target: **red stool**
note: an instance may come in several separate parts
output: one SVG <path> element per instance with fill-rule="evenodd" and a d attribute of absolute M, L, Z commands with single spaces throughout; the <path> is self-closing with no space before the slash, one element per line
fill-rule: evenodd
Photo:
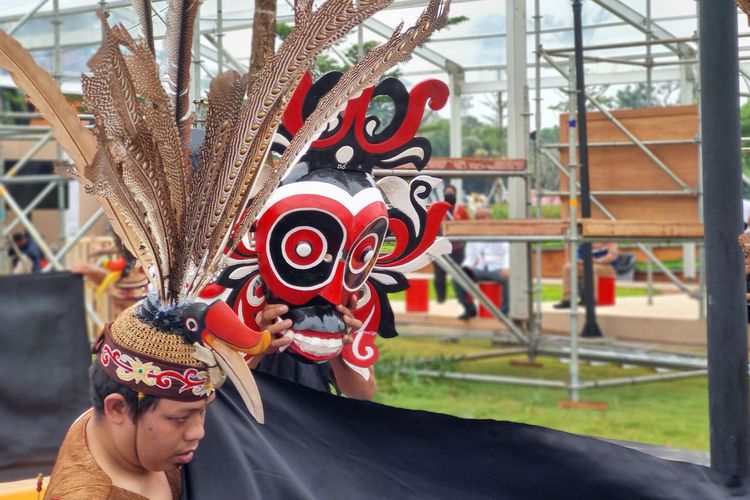
<path fill-rule="evenodd" d="M 616 278 L 613 276 L 599 276 L 597 283 L 597 306 L 606 306 L 615 305 L 616 299 L 616 292 L 615 294 L 616 286 Z"/>
<path fill-rule="evenodd" d="M 406 312 L 414 313 L 417 312 L 428 312 L 429 308 L 429 279 L 425 278 L 409 278 L 409 288 L 406 289 L 405 294 L 405 308 Z"/>
<path fill-rule="evenodd" d="M 479 282 L 479 288 L 499 309 L 501 306 L 503 298 L 503 287 L 501 283 L 487 281 Z M 479 312 L 479 318 L 494 318 L 491 312 L 483 306 L 480 301 Z"/>

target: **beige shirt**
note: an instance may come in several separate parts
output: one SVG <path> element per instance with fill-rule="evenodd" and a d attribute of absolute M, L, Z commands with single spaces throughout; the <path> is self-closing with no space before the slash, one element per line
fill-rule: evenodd
<path fill-rule="evenodd" d="M 86 426 L 93 414 L 93 410 L 89 410 L 72 424 L 60 449 L 45 495 L 45 500 L 149 500 L 136 493 L 113 485 L 109 477 L 95 461 L 88 448 L 86 441 Z M 181 472 L 177 468 L 166 473 L 175 500 L 179 500 L 181 493 Z"/>

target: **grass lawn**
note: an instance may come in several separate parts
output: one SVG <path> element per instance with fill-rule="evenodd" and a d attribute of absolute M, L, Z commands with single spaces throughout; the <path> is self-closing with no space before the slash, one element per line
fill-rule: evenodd
<path fill-rule="evenodd" d="M 583 391 L 581 399 L 586 401 L 607 402 L 607 411 L 561 409 L 558 402 L 569 398 L 564 390 L 423 378 L 409 373 L 409 366 L 426 357 L 438 357 L 440 369 L 563 380 L 567 379 L 568 365 L 555 358 L 538 358 L 543 364 L 542 368 L 517 367 L 509 364 L 509 358 L 457 363 L 449 361 L 450 356 L 491 349 L 487 340 L 463 340 L 459 343 L 447 343 L 434 338 L 400 337 L 379 342 L 381 356 L 377 365 L 378 401 L 392 406 L 433 411 L 469 418 L 485 418 L 534 424 L 580 434 L 705 451 L 709 448 L 707 397 L 707 382 L 705 377 L 675 381 Z M 646 368 L 623 369 L 614 365 L 593 366 L 583 363 L 581 367 L 581 380 L 654 373 Z M 405 367 L 406 373 L 399 372 Z"/>
<path fill-rule="evenodd" d="M 558 302 L 562 297 L 562 285 L 550 284 L 542 284 L 542 302 Z M 616 297 L 625 297 L 646 296 L 648 291 L 644 288 L 638 288 L 616 287 Z M 389 299 L 397 301 L 405 301 L 405 292 L 397 292 L 389 295 Z M 448 299 L 455 299 L 455 293 L 452 284 L 447 286 L 446 294 Z M 436 295 L 432 279 L 429 285 L 429 294 L 430 300 L 436 300 Z M 654 290 L 653 295 L 660 295 L 660 290 Z"/>

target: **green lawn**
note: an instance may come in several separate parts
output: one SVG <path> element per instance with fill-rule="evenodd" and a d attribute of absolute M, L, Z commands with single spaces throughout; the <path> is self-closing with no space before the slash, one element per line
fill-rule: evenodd
<path fill-rule="evenodd" d="M 560 300 L 562 296 L 562 286 L 553 284 L 542 284 L 542 302 L 556 302 Z M 647 292 L 645 288 L 636 288 L 616 287 L 616 297 L 623 297 L 646 296 Z M 398 292 L 389 295 L 390 300 L 405 301 L 405 292 Z M 448 299 L 455 299 L 455 293 L 452 284 L 447 285 L 447 294 Z M 430 300 L 436 300 L 436 295 L 432 279 L 429 285 Z M 661 292 L 658 290 L 654 290 L 654 295 L 657 295 Z"/>
<path fill-rule="evenodd" d="M 432 338 L 400 337 L 379 342 L 381 356 L 377 366 L 379 392 L 376 400 L 393 406 L 441 412 L 468 418 L 486 418 L 534 424 L 575 433 L 698 450 L 708 450 L 709 444 L 707 406 L 707 383 L 705 377 L 675 381 L 582 391 L 582 399 L 586 401 L 606 402 L 609 408 L 605 411 L 561 409 L 558 402 L 569 398 L 565 390 L 422 378 L 408 372 L 415 362 L 426 357 L 438 357 L 440 369 L 563 380 L 567 378 L 568 366 L 555 358 L 540 358 L 543 368 L 510 366 L 508 358 L 458 363 L 449 361 L 449 356 L 491 349 L 487 340 L 463 340 L 459 343 L 448 343 Z M 583 363 L 581 367 L 581 380 L 654 373 L 646 368 L 624 369 L 614 365 L 593 366 Z"/>

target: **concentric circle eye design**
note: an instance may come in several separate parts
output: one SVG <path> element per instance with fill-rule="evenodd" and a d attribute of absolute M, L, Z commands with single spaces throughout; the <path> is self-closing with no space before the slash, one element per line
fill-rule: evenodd
<path fill-rule="evenodd" d="M 369 224 L 352 246 L 349 255 L 344 281 L 346 289 L 350 291 L 356 291 L 364 284 L 370 272 L 374 266 L 381 248 L 388 226 L 386 217 L 381 217 Z"/>
<path fill-rule="evenodd" d="M 270 229 L 266 242 L 266 256 L 269 260 L 274 274 L 284 285 L 297 289 L 313 289 L 329 282 L 333 275 L 337 261 L 341 255 L 346 238 L 346 231 L 340 219 L 330 212 L 312 209 L 302 209 L 284 213 Z"/>
<path fill-rule="evenodd" d="M 184 323 L 187 330 L 194 333 L 198 331 L 199 327 L 198 321 L 194 318 L 190 317 L 186 319 Z"/>
<path fill-rule="evenodd" d="M 328 243 L 321 231 L 313 227 L 307 226 L 300 226 L 290 230 L 283 238 L 281 245 L 284 259 L 293 267 L 300 270 L 312 268 L 323 260 L 328 248 Z"/>

